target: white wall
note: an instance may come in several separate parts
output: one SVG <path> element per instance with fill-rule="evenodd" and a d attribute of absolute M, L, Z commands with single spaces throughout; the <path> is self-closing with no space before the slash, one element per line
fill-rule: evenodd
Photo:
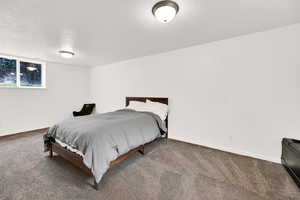
<path fill-rule="evenodd" d="M 90 68 L 80 67 L 51 63 L 47 63 L 47 70 L 46 74 L 47 84 L 47 89 L 20 89 L 12 88 L 8 89 L 4 88 L 0 88 L 0 135 L 4 135 L 36 129 L 48 127 L 61 120 L 71 116 L 72 111 L 80 109 L 84 103 L 90 99 L 90 93 L 89 86 L 90 76 L 89 72 Z"/>
<path fill-rule="evenodd" d="M 279 162 L 280 158 L 282 137 L 300 138 L 300 23 L 292 26 L 197 46 L 152 56 L 131 60 L 102 67 L 92 68 L 91 75 L 92 96 L 98 105 L 98 111 L 109 111 L 123 106 L 125 96 L 152 96 L 169 97 L 170 103 L 169 127 L 170 137 L 176 139 L 264 159 Z"/>

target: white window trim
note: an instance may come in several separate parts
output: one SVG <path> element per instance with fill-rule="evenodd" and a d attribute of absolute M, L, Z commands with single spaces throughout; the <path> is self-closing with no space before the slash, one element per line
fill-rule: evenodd
<path fill-rule="evenodd" d="M 13 88 L 11 89 L 18 88 L 37 89 L 46 89 L 46 63 L 44 62 L 38 61 L 33 59 L 21 58 L 10 56 L 0 55 L 1 58 L 12 59 L 16 60 L 16 86 L 1 86 L 0 84 L 0 88 Z M 25 86 L 21 86 L 20 75 L 20 64 L 21 60 L 23 62 L 30 62 L 36 64 L 41 64 L 42 70 L 42 75 L 41 79 L 42 85 L 41 87 L 35 87 Z"/>

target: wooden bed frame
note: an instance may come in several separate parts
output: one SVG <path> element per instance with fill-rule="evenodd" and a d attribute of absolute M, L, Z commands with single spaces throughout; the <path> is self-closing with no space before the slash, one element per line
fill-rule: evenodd
<path fill-rule="evenodd" d="M 55 142 L 51 141 L 50 144 L 50 152 L 49 150 L 50 157 L 53 157 L 53 152 L 57 153 L 59 155 L 81 169 L 89 175 L 93 175 L 90 169 L 85 166 L 83 162 L 83 158 L 79 155 L 78 154 L 71 151 L 66 148 Z M 121 155 L 110 163 L 109 168 L 111 168 L 124 160 L 134 153 L 139 152 L 144 155 L 145 146 L 148 144 L 153 142 L 153 141 L 148 143 L 137 147 L 122 155 Z M 126 97 L 126 106 L 128 106 L 131 100 L 132 101 L 139 101 L 144 102 L 148 99 L 154 102 L 159 102 L 168 105 L 168 98 L 152 97 Z M 94 178 L 95 189 L 98 190 L 98 185 Z M 168 130 L 165 136 L 166 142 L 168 138 L 168 137 Z M 166 121 L 166 125 L 168 128 L 168 118 L 167 116 L 165 123 Z"/>

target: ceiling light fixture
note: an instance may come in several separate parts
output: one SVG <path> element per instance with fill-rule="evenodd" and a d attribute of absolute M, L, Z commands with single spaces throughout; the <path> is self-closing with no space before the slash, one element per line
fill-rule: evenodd
<path fill-rule="evenodd" d="M 76 54 L 74 52 L 62 50 L 58 52 L 61 54 L 60 55 L 64 58 L 71 58 Z"/>
<path fill-rule="evenodd" d="M 179 10 L 179 7 L 177 3 L 173 1 L 169 0 L 165 0 L 157 3 L 153 6 L 152 11 L 153 15 L 157 18 L 156 19 L 163 23 L 167 23 L 169 22 L 175 17 Z"/>

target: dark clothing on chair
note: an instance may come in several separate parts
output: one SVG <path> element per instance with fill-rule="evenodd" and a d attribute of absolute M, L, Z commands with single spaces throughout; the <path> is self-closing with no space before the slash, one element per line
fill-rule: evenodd
<path fill-rule="evenodd" d="M 96 105 L 97 104 L 84 104 L 83 108 L 78 112 L 74 111 L 73 114 L 74 117 L 79 116 L 81 116 L 88 115 L 92 113 Z"/>

